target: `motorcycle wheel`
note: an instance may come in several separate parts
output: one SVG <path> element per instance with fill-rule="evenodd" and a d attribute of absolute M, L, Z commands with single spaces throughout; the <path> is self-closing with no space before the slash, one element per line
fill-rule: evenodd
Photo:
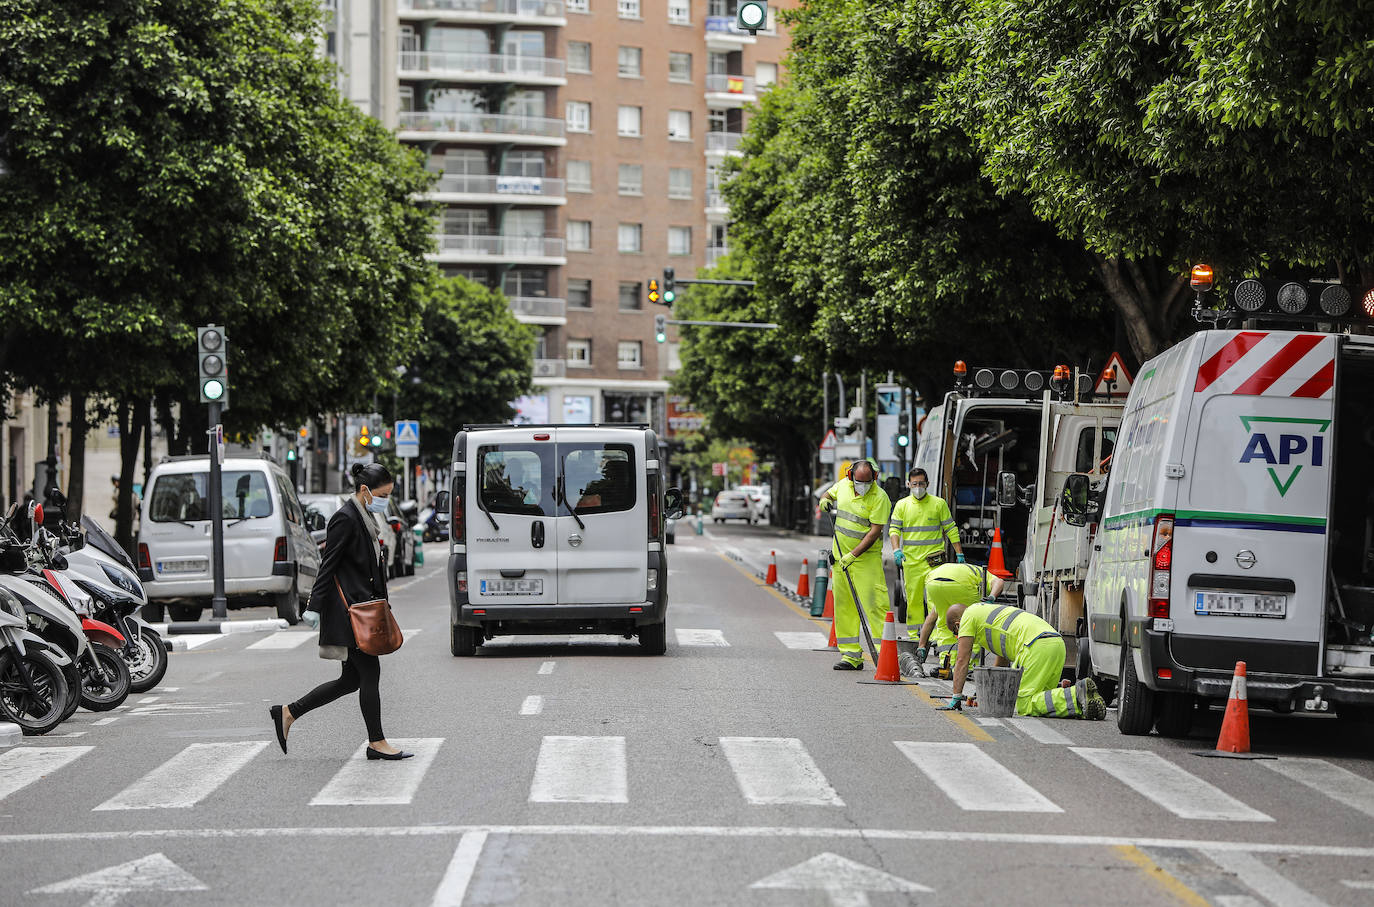
<path fill-rule="evenodd" d="M 90 650 L 100 668 L 98 672 L 89 659 L 83 659 L 79 666 L 82 678 L 80 705 L 92 711 L 109 711 L 122 704 L 132 690 L 128 666 L 115 650 L 101 643 L 91 642 Z"/>
<path fill-rule="evenodd" d="M 150 627 L 141 627 L 139 636 L 134 642 L 132 654 L 126 654 L 126 650 L 121 650 L 130 672 L 130 692 L 135 693 L 143 693 L 155 687 L 163 678 L 167 670 L 169 659 L 168 653 L 160 635 Z"/>
<path fill-rule="evenodd" d="M 61 723 L 68 696 L 68 689 L 62 670 L 42 654 L 32 653 L 21 656 L 11 650 L 0 652 L 0 714 L 7 720 L 20 726 L 23 735 L 38 735 L 45 734 Z M 21 659 L 33 683 L 33 690 L 24 682 L 20 667 Z"/>
<path fill-rule="evenodd" d="M 69 661 L 67 665 L 61 669 L 66 683 L 67 696 L 62 715 L 62 720 L 65 721 L 75 714 L 80 705 L 81 693 L 81 675 L 74 661 Z"/>

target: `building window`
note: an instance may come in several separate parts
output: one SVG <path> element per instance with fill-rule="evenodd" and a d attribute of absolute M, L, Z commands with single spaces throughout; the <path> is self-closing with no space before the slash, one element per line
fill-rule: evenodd
<path fill-rule="evenodd" d="M 769 63 L 761 62 L 756 64 L 756 70 L 755 79 L 757 88 L 762 88 L 775 85 L 777 81 L 778 67 L 776 63 Z"/>
<path fill-rule="evenodd" d="M 590 161 L 576 160 L 568 160 L 566 167 L 567 190 L 571 192 L 592 192 L 592 170 Z"/>
<path fill-rule="evenodd" d="M 637 137 L 642 134 L 642 107 L 623 105 L 618 108 L 618 132 L 619 136 Z"/>
<path fill-rule="evenodd" d="M 708 131 L 715 132 L 728 132 L 728 115 L 725 110 L 713 109 L 708 109 Z"/>
<path fill-rule="evenodd" d="M 571 73 L 591 73 L 591 42 L 569 41 L 567 47 L 566 69 Z"/>
<path fill-rule="evenodd" d="M 618 346 L 618 368 L 623 369 L 639 369 L 643 368 L 642 357 L 642 343 L 638 341 L 619 341 Z"/>
<path fill-rule="evenodd" d="M 545 117 L 545 105 L 546 99 L 545 92 L 541 90 L 514 91 L 502 101 L 501 110 L 503 114 L 532 117 Z"/>
<path fill-rule="evenodd" d="M 590 368 L 592 364 L 592 340 L 588 338 L 570 338 L 567 342 L 567 368 Z"/>
<path fill-rule="evenodd" d="M 589 0 L 566 0 L 565 5 L 566 12 L 589 13 Z"/>
<path fill-rule="evenodd" d="M 618 168 L 618 192 L 622 195 L 633 195 L 637 196 L 643 194 L 643 169 L 641 165 L 635 164 L 620 164 Z"/>
<path fill-rule="evenodd" d="M 668 231 L 668 255 L 691 255 L 691 228 L 683 226 L 669 226 Z"/>
<path fill-rule="evenodd" d="M 669 52 L 669 80 L 675 82 L 691 83 L 692 79 L 692 54 L 685 52 Z"/>
<path fill-rule="evenodd" d="M 591 221 L 568 220 L 566 230 L 567 247 L 568 251 L 590 251 L 591 245 Z"/>
<path fill-rule="evenodd" d="M 670 139 L 681 141 L 691 141 L 691 112 L 687 110 L 668 110 L 668 133 Z"/>
<path fill-rule="evenodd" d="M 590 123 L 591 111 L 591 103 L 582 101 L 568 101 L 565 106 L 566 128 L 568 132 L 578 132 L 587 133 L 591 131 Z"/>
<path fill-rule="evenodd" d="M 522 268 L 516 267 L 507 272 L 502 279 L 502 291 L 509 297 L 548 297 L 548 270 L 540 268 Z"/>
<path fill-rule="evenodd" d="M 618 227 L 618 251 L 625 253 L 635 253 L 642 252 L 642 224 L 627 224 L 621 223 Z"/>
<path fill-rule="evenodd" d="M 721 75 L 729 73 L 729 54 L 721 52 L 708 52 L 708 63 L 707 70 L 708 74 L 714 74 Z"/>
<path fill-rule="evenodd" d="M 501 165 L 501 174 L 507 176 L 544 177 L 546 162 L 544 152 L 540 151 L 511 151 L 506 154 Z"/>
<path fill-rule="evenodd" d="M 591 279 L 574 279 L 567 280 L 567 304 L 568 308 L 590 309 L 592 305 L 591 296 Z"/>
<path fill-rule="evenodd" d="M 413 86 L 400 86 L 398 90 L 399 113 L 415 112 L 415 95 Z"/>
<path fill-rule="evenodd" d="M 669 198 L 680 199 L 690 199 L 692 195 L 693 173 L 690 168 L 669 168 L 669 187 L 668 192 Z"/>
<path fill-rule="evenodd" d="M 623 311 L 633 311 L 641 308 L 641 284 L 637 282 L 620 282 L 619 287 L 619 308 Z"/>
<path fill-rule="evenodd" d="M 691 8 L 690 0 L 668 0 L 668 20 L 670 24 L 676 24 L 691 25 L 690 6 Z"/>
<path fill-rule="evenodd" d="M 641 18 L 641 0 L 617 0 L 618 10 L 618 14 L 620 18 L 638 19 Z"/>
<path fill-rule="evenodd" d="M 637 78 L 642 77 L 642 49 L 638 47 L 620 46 L 618 50 L 618 75 L 622 77 L 630 77 Z"/>

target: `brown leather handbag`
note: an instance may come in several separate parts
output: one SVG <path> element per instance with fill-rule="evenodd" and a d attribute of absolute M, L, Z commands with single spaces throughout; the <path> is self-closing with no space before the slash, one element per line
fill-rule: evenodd
<path fill-rule="evenodd" d="M 365 654 L 379 656 L 393 653 L 400 648 L 404 640 L 403 635 L 392 613 L 388 602 L 384 598 L 358 603 L 349 603 L 336 578 L 336 585 L 341 599 L 346 605 L 357 648 Z"/>

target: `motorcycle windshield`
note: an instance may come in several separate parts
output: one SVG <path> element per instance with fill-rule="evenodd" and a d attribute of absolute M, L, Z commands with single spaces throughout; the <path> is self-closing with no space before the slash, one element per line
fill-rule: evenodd
<path fill-rule="evenodd" d="M 123 565 L 137 576 L 137 569 L 133 561 L 125 550 L 97 523 L 88 514 L 83 514 L 81 518 L 81 524 L 86 536 L 86 542 Z"/>

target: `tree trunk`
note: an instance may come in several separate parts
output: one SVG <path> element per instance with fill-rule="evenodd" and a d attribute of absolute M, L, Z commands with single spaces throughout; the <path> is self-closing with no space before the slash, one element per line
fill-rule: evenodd
<path fill-rule="evenodd" d="M 82 392 L 73 392 L 70 397 L 71 415 L 70 464 L 68 479 L 66 516 L 70 522 L 79 522 L 84 504 L 85 462 L 86 443 L 89 426 L 87 416 L 87 395 Z"/>
<path fill-rule="evenodd" d="M 133 533 L 133 497 L 132 489 L 136 479 L 136 466 L 142 432 L 147 429 L 147 408 L 129 400 L 120 400 L 118 414 L 121 462 L 119 494 L 116 507 L 116 540 L 131 556 L 136 557 Z"/>
<path fill-rule="evenodd" d="M 1185 275 L 1167 273 L 1153 261 L 1141 261 L 1096 255 L 1094 259 L 1102 283 L 1120 316 L 1133 353 L 1141 363 L 1157 355 L 1169 346 L 1177 336 L 1175 326 L 1186 302 L 1188 282 Z M 1151 277 L 1156 278 L 1152 287 Z"/>

